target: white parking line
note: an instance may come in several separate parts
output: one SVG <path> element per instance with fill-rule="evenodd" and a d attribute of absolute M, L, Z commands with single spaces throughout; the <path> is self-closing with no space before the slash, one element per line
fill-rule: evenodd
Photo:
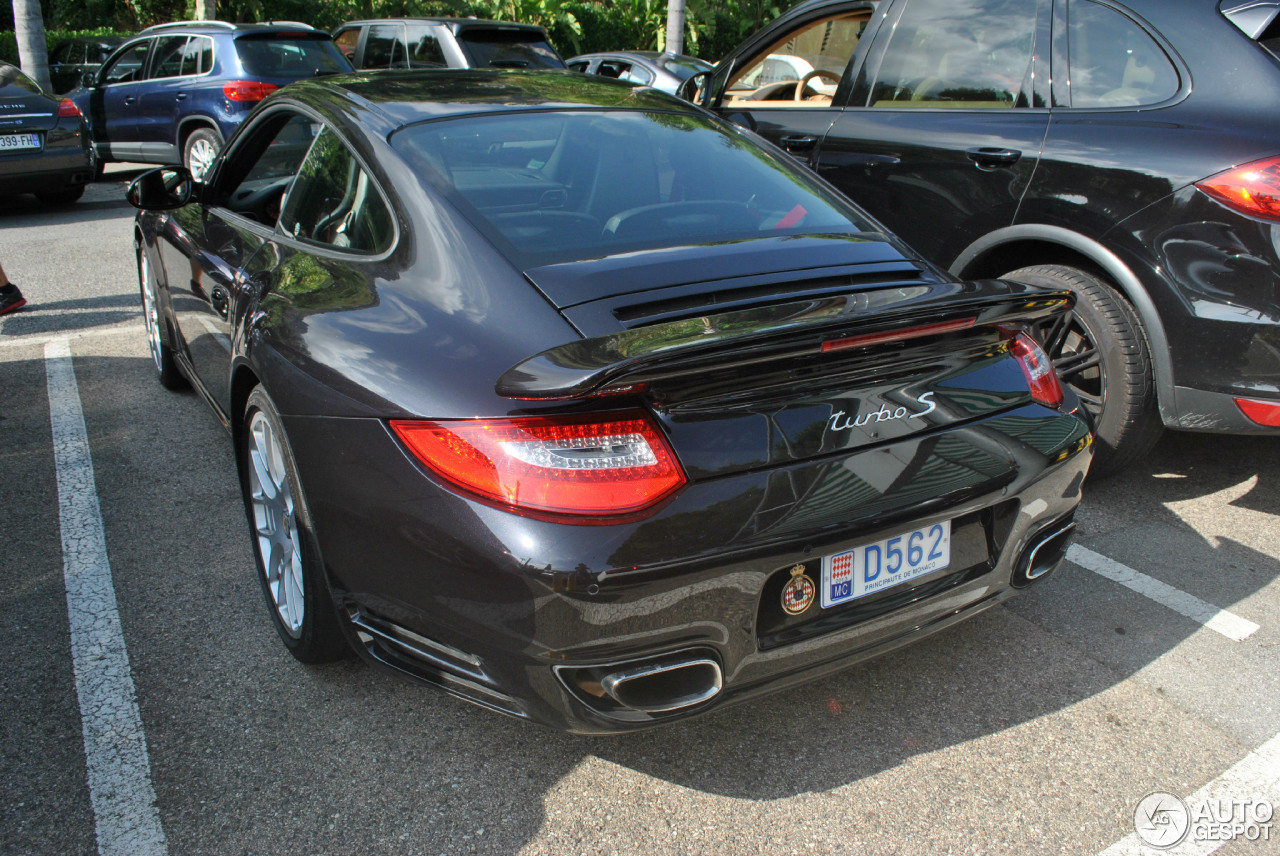
<path fill-rule="evenodd" d="M 1265 800 L 1273 806 L 1280 802 L 1280 734 L 1250 753 L 1242 760 L 1186 799 L 1186 804 L 1192 818 L 1200 817 L 1223 818 L 1227 811 L 1234 811 L 1235 820 L 1240 821 L 1240 801 Z M 1197 840 L 1190 835 L 1179 845 L 1170 849 L 1157 849 L 1143 845 L 1136 832 L 1101 852 L 1098 856 L 1151 856 L 1155 854 L 1169 854 L 1173 856 L 1208 856 L 1224 845 L 1228 840 Z"/>
<path fill-rule="evenodd" d="M 1102 555 L 1076 544 L 1068 548 L 1067 559 L 1075 564 L 1121 584 L 1235 641 L 1242 641 L 1260 629 L 1259 625 L 1213 605 Z"/>
<path fill-rule="evenodd" d="M 147 748 L 118 611 L 84 418 L 73 367 L 69 340 L 61 339 L 45 346 L 46 372 L 56 471 L 72 659 L 81 716 L 91 803 L 94 812 L 98 850 L 102 856 L 162 856 L 168 852 L 151 779 Z"/>

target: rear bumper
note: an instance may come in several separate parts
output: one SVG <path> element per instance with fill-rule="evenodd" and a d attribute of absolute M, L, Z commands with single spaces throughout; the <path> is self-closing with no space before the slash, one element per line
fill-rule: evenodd
<path fill-rule="evenodd" d="M 43 150 L 36 152 L 0 155 L 0 193 L 54 192 L 79 184 L 91 182 L 94 176 L 88 145 L 82 134 L 55 130 L 48 132 Z"/>
<path fill-rule="evenodd" d="M 368 659 L 492 709 L 578 733 L 620 733 L 777 691 L 941 630 L 1014 594 L 1019 561 L 1073 515 L 1091 455 L 1089 428 L 1079 418 L 1029 406 L 944 432 L 940 442 L 917 444 L 915 465 L 893 484 L 875 490 L 857 476 L 884 448 L 692 483 L 646 520 L 606 526 L 570 525 L 524 517 L 462 498 L 436 485 L 401 451 L 381 421 L 358 419 L 286 418 L 330 581 L 355 645 Z M 781 617 L 777 588 L 798 564 L 820 583 L 822 557 L 946 519 L 953 521 L 952 565 L 873 596 L 824 611 L 817 603 L 798 618 Z M 700 678 L 719 672 L 723 685 L 705 701 L 669 712 L 650 713 L 620 706 L 599 691 L 599 677 L 671 658 L 715 663 L 698 669 Z M 808 483 L 812 489 L 783 496 L 782 484 Z M 1046 572 L 1057 564 L 1047 550 L 1040 557 Z"/>

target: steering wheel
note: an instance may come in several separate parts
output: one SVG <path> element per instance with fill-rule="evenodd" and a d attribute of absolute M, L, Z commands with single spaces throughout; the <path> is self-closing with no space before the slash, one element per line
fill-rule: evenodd
<path fill-rule="evenodd" d="M 805 101 L 804 92 L 808 84 L 815 78 L 823 78 L 832 82 L 838 85 L 841 78 L 840 74 L 824 69 L 815 69 L 805 74 L 797 83 L 794 96 L 794 101 Z"/>

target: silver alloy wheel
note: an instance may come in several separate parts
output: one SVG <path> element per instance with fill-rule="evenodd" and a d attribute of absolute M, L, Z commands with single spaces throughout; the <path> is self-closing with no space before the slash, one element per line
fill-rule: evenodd
<path fill-rule="evenodd" d="M 139 256 L 139 271 L 145 323 L 152 357 L 158 372 L 163 373 L 164 369 L 158 302 L 150 273 L 149 259 L 144 249 Z"/>
<path fill-rule="evenodd" d="M 249 482 L 255 529 L 266 583 L 282 625 L 292 637 L 300 637 L 305 614 L 303 571 L 294 499 L 290 488 L 283 451 L 271 423 L 262 411 L 256 411 L 251 419 L 249 429 Z"/>
<path fill-rule="evenodd" d="M 188 152 L 188 168 L 195 181 L 202 181 L 204 176 L 212 165 L 218 152 L 215 146 L 207 139 L 202 136 L 191 142 Z"/>

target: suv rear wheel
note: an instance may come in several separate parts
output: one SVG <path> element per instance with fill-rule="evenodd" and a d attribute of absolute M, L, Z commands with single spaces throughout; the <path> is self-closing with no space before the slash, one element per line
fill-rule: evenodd
<path fill-rule="evenodd" d="M 187 137 L 183 147 L 183 162 L 196 181 L 202 181 L 220 150 L 223 142 L 221 136 L 214 130 L 202 127 L 195 130 Z"/>
<path fill-rule="evenodd" d="M 1164 430 L 1157 411 L 1153 370 L 1146 339 L 1140 321 L 1128 302 L 1107 282 L 1080 269 L 1059 265 L 1041 265 L 1022 268 L 1005 274 L 1003 278 L 1056 289 L 1069 288 L 1077 297 L 1076 308 L 1040 332 L 1061 381 L 1075 392 L 1096 421 L 1097 441 L 1091 476 L 1102 476 L 1121 470 L 1147 453 Z"/>

